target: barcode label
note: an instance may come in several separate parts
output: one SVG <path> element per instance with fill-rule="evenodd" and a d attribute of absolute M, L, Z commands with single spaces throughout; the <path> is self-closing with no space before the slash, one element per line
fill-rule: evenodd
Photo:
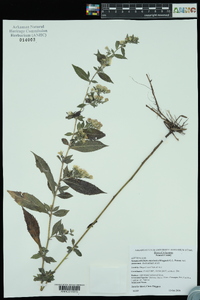
<path fill-rule="evenodd" d="M 55 284 L 58 286 L 58 290 L 61 292 L 76 293 L 77 293 L 81 291 L 81 287 L 85 286 L 83 285 L 85 284 Z"/>

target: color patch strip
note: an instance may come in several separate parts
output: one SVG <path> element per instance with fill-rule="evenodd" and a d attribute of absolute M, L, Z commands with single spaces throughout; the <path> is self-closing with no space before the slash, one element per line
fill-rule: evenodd
<path fill-rule="evenodd" d="M 100 5 L 98 4 L 87 4 L 86 7 L 86 15 L 88 15 L 99 16 L 100 14 Z"/>

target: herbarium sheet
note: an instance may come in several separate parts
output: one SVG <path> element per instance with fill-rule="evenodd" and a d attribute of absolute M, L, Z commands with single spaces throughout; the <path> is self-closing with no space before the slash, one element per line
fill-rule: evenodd
<path fill-rule="evenodd" d="M 137 21 L 130 20 L 48 21 L 34 21 L 4 20 L 3 25 L 3 161 L 4 185 L 4 297 L 87 295 L 95 296 L 186 295 L 197 283 L 197 71 L 197 39 L 196 20 L 175 20 Z"/>

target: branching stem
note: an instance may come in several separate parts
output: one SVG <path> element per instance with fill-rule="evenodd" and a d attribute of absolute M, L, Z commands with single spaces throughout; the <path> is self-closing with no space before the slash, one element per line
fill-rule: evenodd
<path fill-rule="evenodd" d="M 59 177 L 55 192 L 53 195 L 52 203 L 51 206 L 51 210 L 49 214 L 48 228 L 47 233 L 47 239 L 45 248 L 48 250 L 49 243 L 51 238 L 51 226 L 53 214 L 53 211 L 55 203 L 57 193 L 60 187 L 61 182 L 63 173 L 64 163 L 63 161 L 61 164 L 61 165 Z M 84 103 L 88 93 L 89 88 L 93 80 L 98 73 L 99 71 L 98 69 L 94 74 L 89 82 L 86 92 L 85 97 L 84 95 L 83 103 Z M 72 136 L 71 140 L 74 136 L 76 131 L 77 123 L 78 118 L 75 118 L 74 126 Z M 71 147 L 71 144 L 69 143 L 65 156 L 66 157 L 67 157 Z M 45 261 L 43 257 L 42 260 L 42 268 L 44 268 Z M 42 291 L 44 288 L 42 285 L 41 287 Z M 83 108 L 81 108 L 81 111 L 83 111 Z M 103 71 L 103 68 L 102 69 Z M 80 242 L 80 239 L 79 240 Z"/>
<path fill-rule="evenodd" d="M 96 224 L 99 219 L 107 209 L 114 200 L 120 193 L 129 183 L 132 180 L 142 167 L 147 161 L 155 152 L 160 146 L 163 142 L 163 140 L 161 140 L 157 145 L 151 152 L 142 162 L 135 172 L 133 174 L 125 183 L 116 193 L 111 199 L 108 203 L 99 214 L 92 223 L 88 225 L 87 229 L 85 231 L 77 241 L 72 248 L 70 252 L 67 253 L 54 270 L 55 273 L 56 271 L 68 257 L 73 250 L 77 247 L 80 242 L 85 236 L 88 232 L 93 226 L 95 224 Z M 170 131 L 165 137 L 167 138 L 171 133 Z"/>
<path fill-rule="evenodd" d="M 53 196 L 51 207 L 51 210 L 49 214 L 48 230 L 47 234 L 46 249 L 48 250 L 49 243 L 51 236 L 51 227 L 53 212 L 54 207 L 56 198 L 56 195 L 60 187 L 60 185 L 62 178 L 63 170 L 64 166 L 64 162 L 62 162 L 58 181 L 55 192 Z M 96 71 L 92 77 L 89 81 L 88 87 L 87 87 L 85 95 L 82 103 L 84 104 L 89 90 L 90 86 L 96 75 L 100 72 L 102 72 L 105 67 L 106 66 L 101 66 L 100 68 L 96 70 Z M 76 132 L 77 122 L 77 116 L 75 119 L 73 131 L 71 140 L 72 140 Z M 65 157 L 67 157 L 71 146 L 70 142 L 69 144 L 65 155 Z M 44 264 L 45 262 L 43 257 L 42 262 L 42 268 L 44 268 Z M 114 53 L 123 47 L 119 46 L 114 52 Z M 82 112 L 84 108 L 81 108 L 81 112 Z"/>

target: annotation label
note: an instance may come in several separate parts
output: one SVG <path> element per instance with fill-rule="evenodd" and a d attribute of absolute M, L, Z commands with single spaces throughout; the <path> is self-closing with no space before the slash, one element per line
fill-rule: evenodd
<path fill-rule="evenodd" d="M 195 249 L 190 247 L 186 248 L 174 247 L 167 248 L 163 247 L 139 247 L 131 246 L 130 251 L 130 273 L 131 295 L 187 295 L 192 288 L 197 285 L 197 254 Z"/>

